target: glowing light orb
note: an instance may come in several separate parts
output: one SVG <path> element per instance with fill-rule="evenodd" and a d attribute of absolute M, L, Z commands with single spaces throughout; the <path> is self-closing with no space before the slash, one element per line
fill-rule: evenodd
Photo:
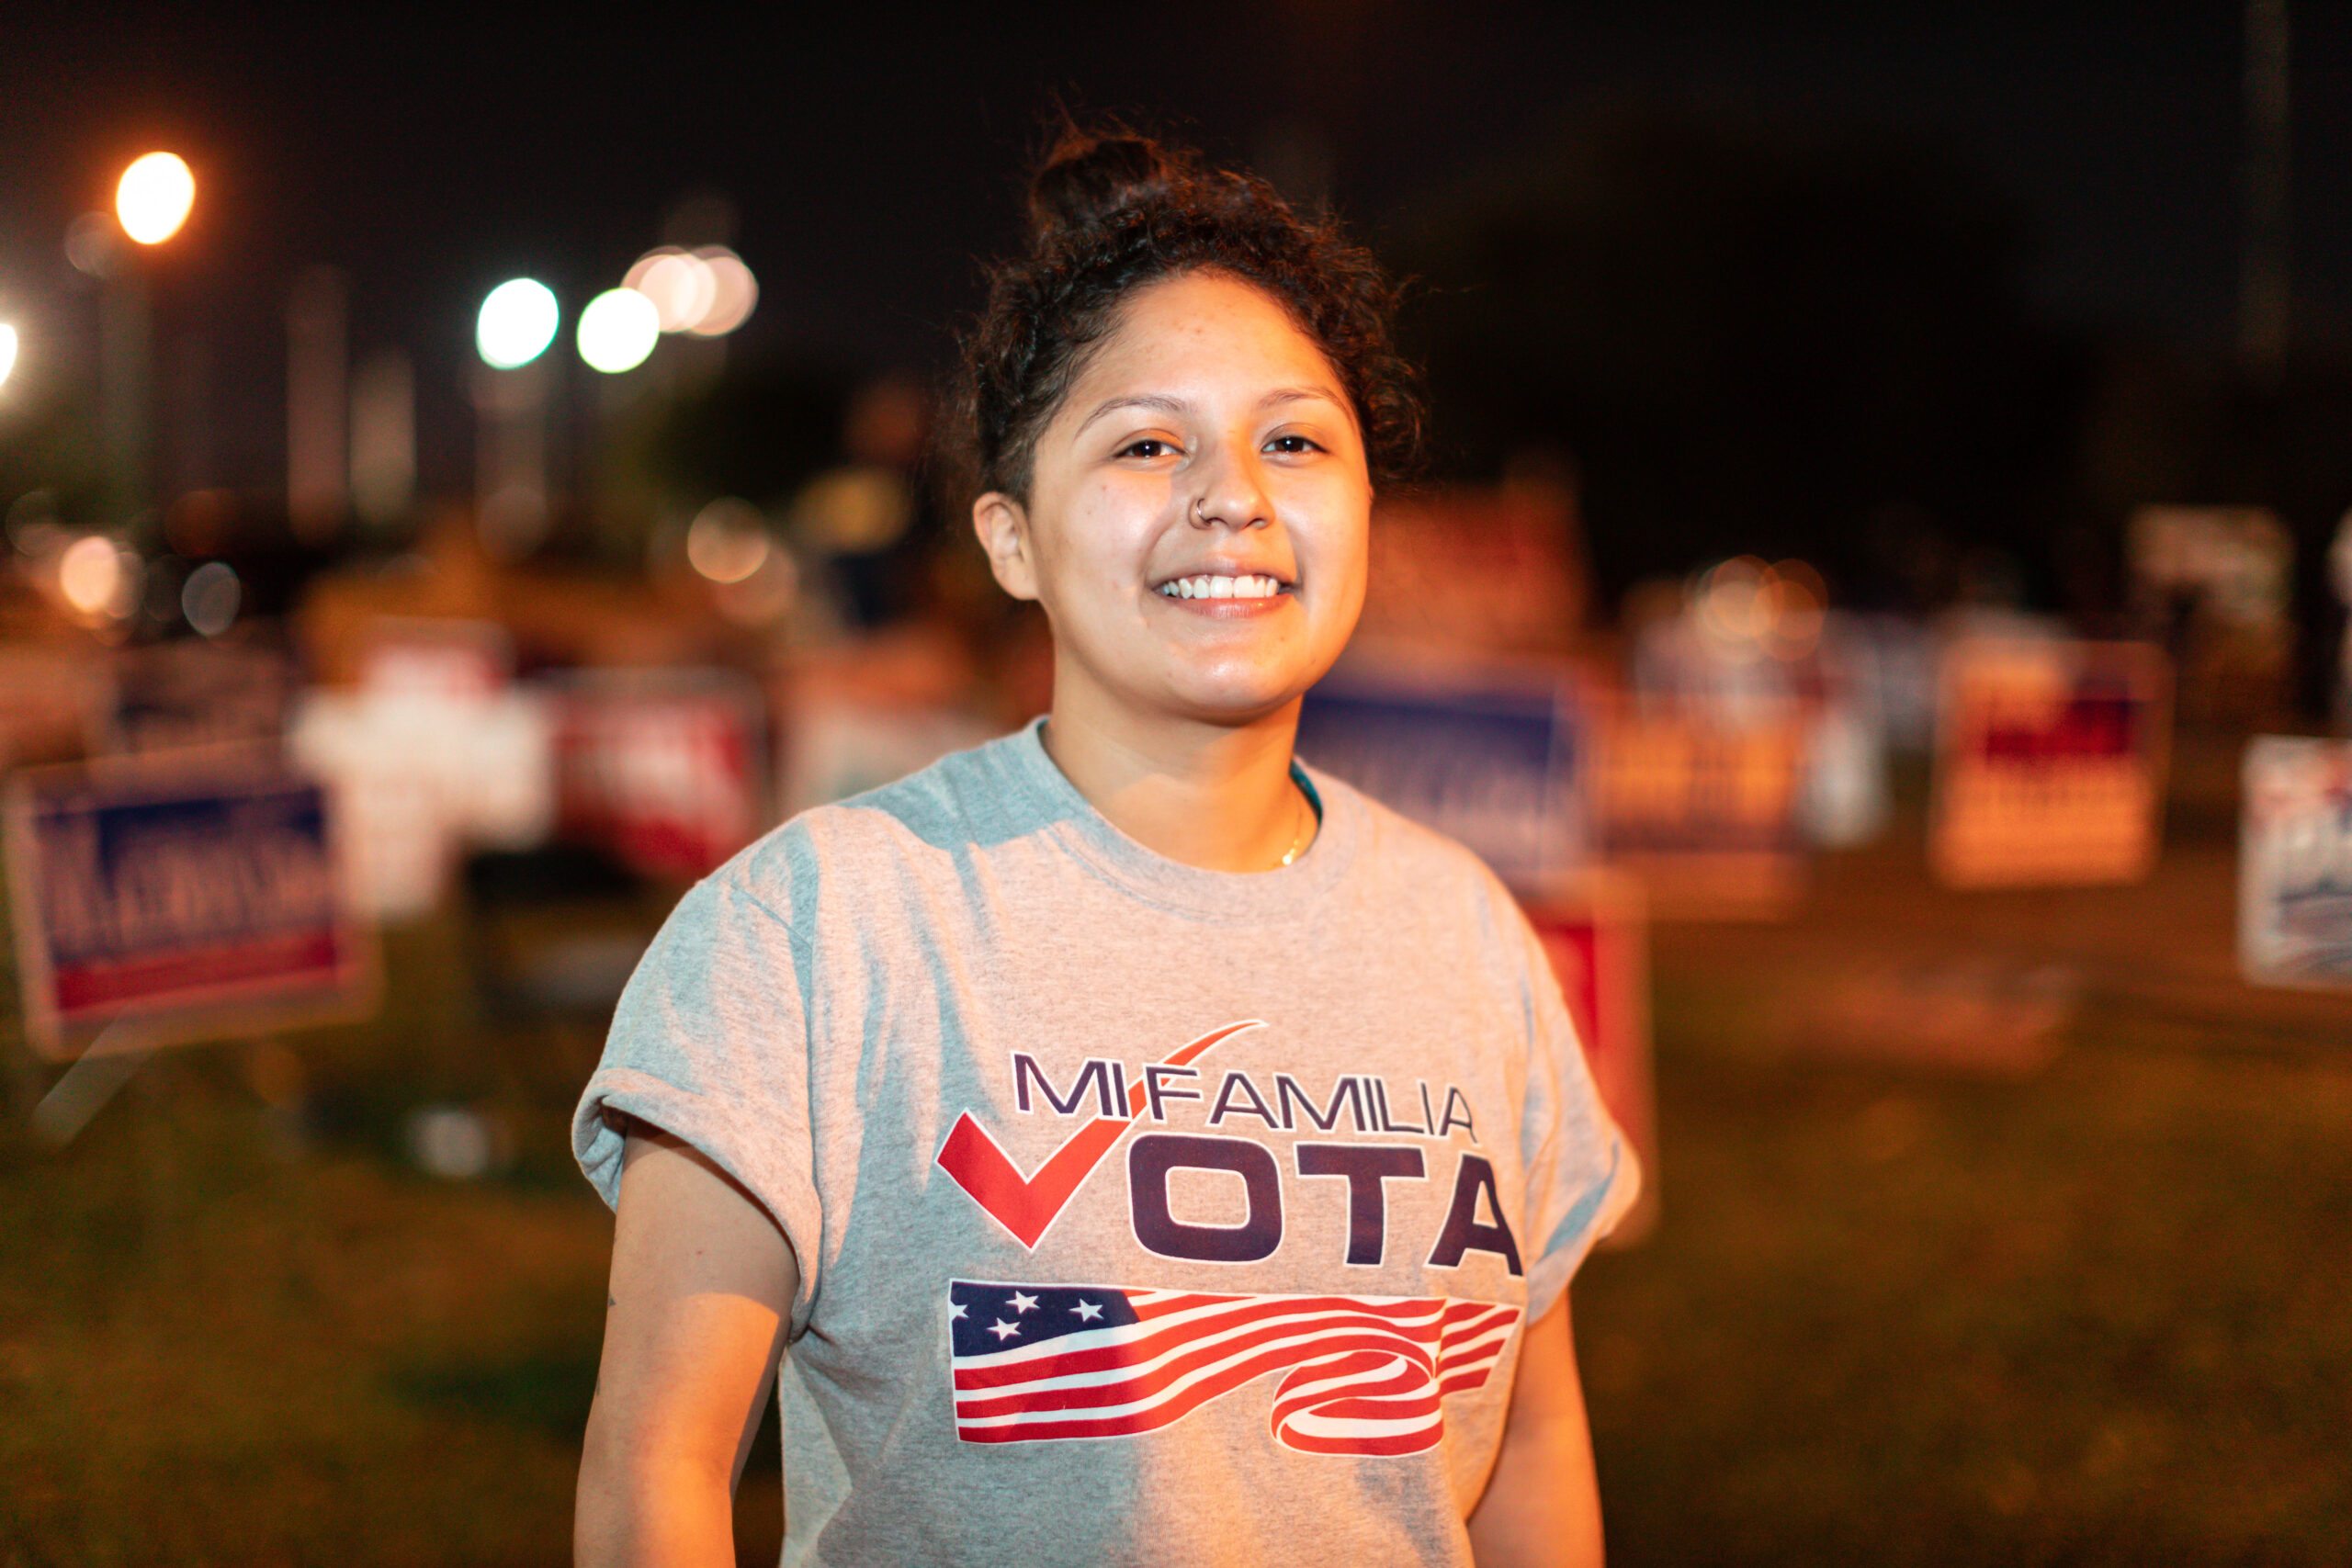
<path fill-rule="evenodd" d="M 657 307 L 662 333 L 686 332 L 709 314 L 717 299 L 718 284 L 708 263 L 700 256 L 674 247 L 661 247 L 641 256 L 625 276 L 624 286 L 643 294 Z"/>
<path fill-rule="evenodd" d="M 58 561 L 58 591 L 73 609 L 87 618 L 108 615 L 119 618 L 135 599 L 138 585 L 137 558 L 127 555 L 112 540 L 95 535 L 83 537 L 66 548 Z"/>
<path fill-rule="evenodd" d="M 1764 652 L 1784 660 L 1799 659 L 1813 651 L 1826 623 L 1826 590 L 1818 571 L 1795 558 L 1770 565 L 1751 555 L 1723 561 L 1701 575 L 1692 595 L 1691 609 L 1701 631 L 1721 650 L 1745 662 Z"/>
<path fill-rule="evenodd" d="M 179 230 L 192 208 L 196 187 L 191 170 L 184 161 L 171 152 L 158 152 L 143 155 L 130 165 L 118 185 L 116 212 L 126 234 L 143 244 L 158 244 Z"/>
<path fill-rule="evenodd" d="M 233 625 L 241 604 L 242 587 L 236 572 L 225 563 L 215 561 L 200 565 L 187 578 L 181 592 L 181 609 L 190 626 L 207 638 L 220 637 Z"/>
<path fill-rule="evenodd" d="M 653 350 L 661 334 L 660 312 L 653 301 L 633 288 L 622 288 L 595 296 L 582 311 L 576 333 L 581 357 L 594 369 L 610 374 L 625 372 L 642 363 Z"/>
<path fill-rule="evenodd" d="M 766 562 L 772 547 L 766 521 L 759 510 L 742 500 L 728 497 L 712 502 L 695 516 L 687 533 L 686 555 L 695 570 L 706 579 L 723 585 L 741 582 L 753 575 Z"/>
<path fill-rule="evenodd" d="M 5 386 L 17 360 L 18 349 L 18 333 L 13 325 L 0 323 L 0 386 Z"/>
<path fill-rule="evenodd" d="M 709 246 L 695 252 L 695 257 L 704 263 L 713 283 L 712 303 L 687 330 L 700 336 L 718 336 L 733 332 L 749 317 L 758 299 L 758 285 L 750 269 L 732 251 L 721 246 Z"/>
<path fill-rule="evenodd" d="M 77 270 L 95 278 L 108 276 L 114 268 L 120 233 L 119 224 L 105 213 L 93 211 L 80 215 L 68 227 L 63 248 L 68 260 Z"/>
<path fill-rule="evenodd" d="M 543 284 L 529 278 L 515 278 L 495 288 L 483 301 L 477 321 L 477 348 L 482 360 L 494 368 L 510 369 L 528 364 L 545 351 L 554 339 L 560 322 L 560 309 L 554 294 Z"/>

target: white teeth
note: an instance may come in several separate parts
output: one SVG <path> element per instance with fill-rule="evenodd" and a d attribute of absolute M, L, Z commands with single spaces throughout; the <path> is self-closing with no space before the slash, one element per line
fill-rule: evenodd
<path fill-rule="evenodd" d="M 1164 584 L 1158 591 L 1165 596 L 1186 599 L 1229 598 L 1252 599 L 1275 597 L 1282 592 L 1279 581 L 1269 575 L 1226 576 L 1208 573 L 1173 580 Z"/>

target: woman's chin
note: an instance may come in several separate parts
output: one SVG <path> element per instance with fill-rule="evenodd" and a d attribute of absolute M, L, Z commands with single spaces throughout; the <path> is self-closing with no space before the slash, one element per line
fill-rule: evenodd
<path fill-rule="evenodd" d="M 1176 694 L 1175 708 L 1190 720 L 1229 727 L 1238 727 L 1272 719 L 1293 710 L 1312 682 L 1291 681 L 1243 680 L 1190 682 Z"/>

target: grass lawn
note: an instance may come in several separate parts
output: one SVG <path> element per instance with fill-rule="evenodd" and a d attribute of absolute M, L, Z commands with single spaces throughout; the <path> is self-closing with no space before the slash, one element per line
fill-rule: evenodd
<path fill-rule="evenodd" d="M 2147 886 L 1957 896 L 1931 887 L 1910 848 L 1827 863 L 1804 916 L 1787 927 L 1668 930 L 1656 942 L 1664 1223 L 1641 1249 L 1600 1255 L 1577 1282 L 1577 1315 L 1614 1562 L 2333 1563 L 2352 1558 L 2352 999 L 2245 988 L 2232 964 L 2233 862 L 2226 842 L 2178 844 Z M 1917 1064 L 1896 1038 L 1879 1059 L 1833 1034 L 1838 995 L 1892 967 L 1928 976 L 1923 1008 L 1962 988 L 1947 977 L 2057 971 L 2072 1004 L 2046 1066 L 1977 1073 Z"/>

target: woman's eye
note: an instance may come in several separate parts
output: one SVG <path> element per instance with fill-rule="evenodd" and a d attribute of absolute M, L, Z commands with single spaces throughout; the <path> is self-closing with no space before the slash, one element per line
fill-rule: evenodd
<path fill-rule="evenodd" d="M 1170 454 L 1174 449 L 1171 444 L 1162 439 L 1148 437 L 1132 442 L 1121 449 L 1119 456 L 1147 458 L 1154 458 Z"/>
<path fill-rule="evenodd" d="M 1286 434 L 1274 437 L 1267 443 L 1267 450 L 1283 454 L 1302 454 L 1320 450 L 1318 444 L 1309 437 L 1298 434 Z"/>

